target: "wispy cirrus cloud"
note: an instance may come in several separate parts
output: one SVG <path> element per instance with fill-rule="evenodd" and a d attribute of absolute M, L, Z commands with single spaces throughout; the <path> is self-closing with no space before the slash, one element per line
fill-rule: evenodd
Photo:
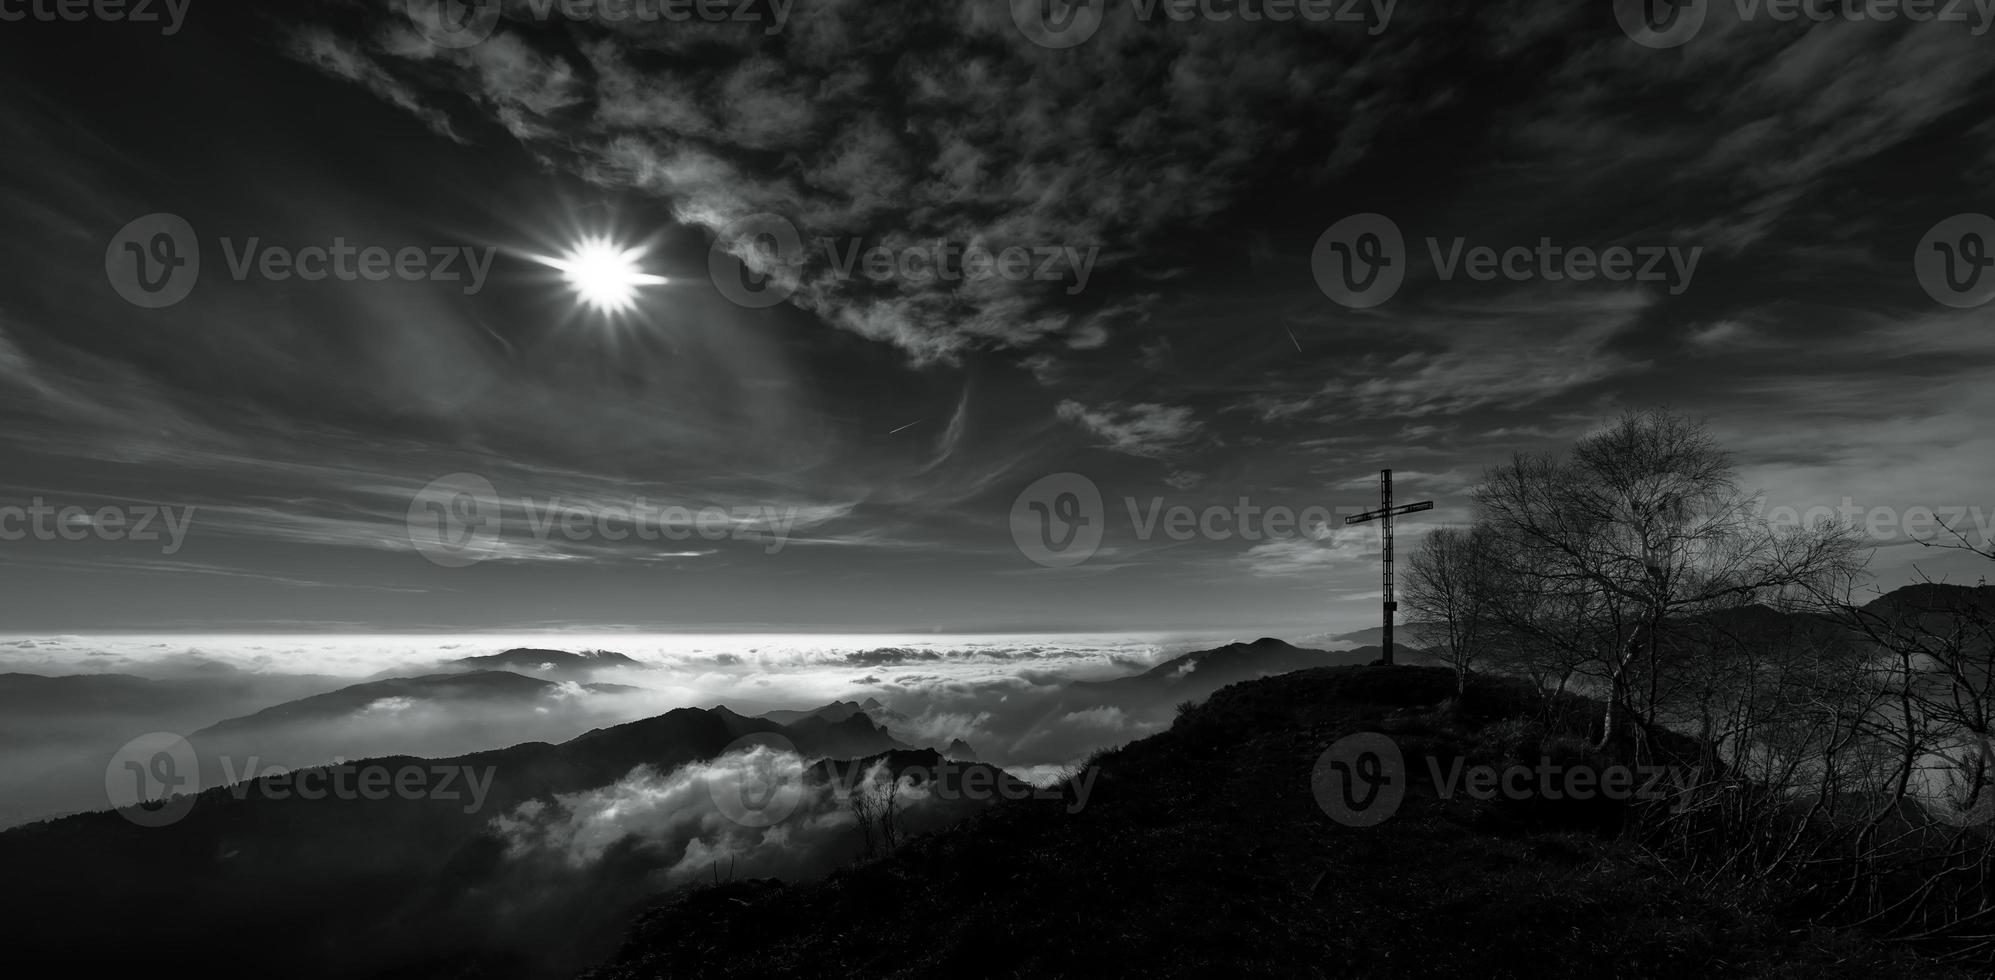
<path fill-rule="evenodd" d="M 1203 428 L 1203 424 L 1193 417 L 1189 408 L 1145 403 L 1124 405 L 1114 404 L 1091 408 L 1073 400 L 1060 402 L 1057 411 L 1058 416 L 1102 440 L 1101 447 L 1127 455 L 1148 458 L 1163 458 L 1184 450 Z"/>

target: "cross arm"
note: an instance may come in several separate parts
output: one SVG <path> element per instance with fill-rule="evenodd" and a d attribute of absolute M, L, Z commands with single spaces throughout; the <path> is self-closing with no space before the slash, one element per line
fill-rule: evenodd
<path fill-rule="evenodd" d="M 1377 510 L 1347 517 L 1345 523 L 1349 525 L 1361 523 L 1377 519 L 1386 516 L 1395 516 L 1429 510 L 1434 506 L 1432 501 L 1424 501 L 1384 510 Z"/>

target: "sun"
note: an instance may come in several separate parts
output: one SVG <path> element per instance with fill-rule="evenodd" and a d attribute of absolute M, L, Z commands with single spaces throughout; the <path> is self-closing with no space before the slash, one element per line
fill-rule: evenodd
<path fill-rule="evenodd" d="M 667 284 L 668 278 L 643 272 L 640 263 L 645 253 L 644 247 L 624 247 L 607 238 L 593 237 L 581 240 L 560 257 L 543 260 L 549 265 L 558 270 L 582 303 L 604 313 L 618 313 L 635 306 L 639 286 Z"/>

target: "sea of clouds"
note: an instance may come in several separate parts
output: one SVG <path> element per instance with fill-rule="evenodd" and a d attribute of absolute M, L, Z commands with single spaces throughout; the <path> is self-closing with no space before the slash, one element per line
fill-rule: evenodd
<path fill-rule="evenodd" d="M 102 808 L 104 765 L 128 739 L 159 730 L 190 736 L 218 722 L 366 681 L 439 673 L 453 660 L 526 647 L 568 651 L 609 650 L 631 657 L 639 666 L 597 670 L 580 680 L 617 688 L 586 688 L 574 677 L 548 672 L 549 688 L 526 703 L 460 703 L 385 696 L 341 714 L 259 731 L 229 748 L 283 768 L 394 754 L 440 757 L 531 741 L 563 742 L 584 732 L 685 707 L 726 706 L 745 715 L 877 698 L 889 730 L 907 744 L 940 748 L 960 738 L 982 758 L 1034 783 L 1048 783 L 1095 751 L 1154 733 L 1170 721 L 1109 705 L 1077 704 L 1064 695 L 1073 681 L 1130 676 L 1181 654 L 1251 637 L 1214 634 L 668 634 L 571 632 L 487 634 L 0 636 L 0 673 L 138 677 L 137 694 L 23 695 L 17 683 L 0 726 L 0 797 L 9 798 L 0 827 L 73 810 Z M 203 784 L 216 784 L 219 772 L 203 774 Z"/>

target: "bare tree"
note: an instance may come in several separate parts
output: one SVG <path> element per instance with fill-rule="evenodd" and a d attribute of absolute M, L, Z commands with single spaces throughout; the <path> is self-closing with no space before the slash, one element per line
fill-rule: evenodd
<path fill-rule="evenodd" d="M 1764 521 L 1701 423 L 1664 412 L 1633 413 L 1562 454 L 1521 456 L 1491 471 L 1477 493 L 1479 550 L 1454 531 L 1415 558 L 1408 599 L 1438 622 L 1455 622 L 1450 649 L 1467 634 L 1478 664 L 1507 647 L 1527 652 L 1498 658 L 1539 678 L 1589 676 L 1607 697 L 1599 745 L 1610 750 L 1628 733 L 1695 732 L 1664 751 L 1698 748 L 1694 775 L 1666 804 L 1638 814 L 1639 838 L 1707 882 L 1778 881 L 1838 921 L 1951 947 L 1962 956 L 1985 956 L 1995 942 L 1995 705 L 1995 602 L 1988 590 L 1924 584 L 1866 603 L 1854 598 L 1864 541 L 1840 525 L 1781 530 Z M 1938 546 L 1990 553 L 1958 533 Z"/>
<path fill-rule="evenodd" d="M 1663 848 L 1688 861 L 1694 873 L 1779 881 L 1795 893 L 1814 895 L 1824 918 L 1873 928 L 1981 962 L 1995 946 L 1995 826 L 1995 797 L 1987 733 L 1995 712 L 1990 690 L 1995 674 L 1995 605 L 1984 590 L 1926 583 L 1864 602 L 1851 591 L 1822 595 L 1809 615 L 1703 617 L 1698 634 L 1673 637 L 1684 650 L 1665 670 L 1693 678 L 1701 744 L 1726 763 L 1721 777 L 1684 796 L 1656 825 Z"/>
<path fill-rule="evenodd" d="M 1493 552 L 1501 576 L 1525 587 L 1495 617 L 1539 641 L 1585 653 L 1587 667 L 1607 688 L 1607 710 L 1599 740 L 1601 748 L 1616 746 L 1631 723 L 1646 728 L 1650 721 L 1634 710 L 1636 679 L 1659 684 L 1659 642 L 1675 621 L 1692 613 L 1784 597 L 1850 574 L 1855 566 L 1856 541 L 1840 528 L 1780 530 L 1755 517 L 1752 499 L 1738 489 L 1729 456 L 1716 447 L 1703 423 L 1664 410 L 1630 412 L 1605 431 L 1582 440 L 1565 456 L 1522 456 L 1491 470 L 1476 494 L 1479 518 L 1504 544 Z M 1563 614 L 1549 621 L 1539 613 L 1548 608 Z"/>
<path fill-rule="evenodd" d="M 1477 659 L 1486 655 L 1496 638 L 1496 628 L 1485 608 L 1490 593 L 1493 568 L 1490 555 L 1492 535 L 1481 529 L 1440 528 L 1427 535 L 1411 560 L 1404 592 L 1405 602 L 1422 623 L 1423 639 L 1432 647 L 1437 639 L 1441 659 L 1456 671 L 1458 692 L 1466 689 L 1466 676 Z"/>
<path fill-rule="evenodd" d="M 862 856 L 868 859 L 892 855 L 905 837 L 899 802 L 900 783 L 888 763 L 883 761 L 875 772 L 869 772 L 855 780 L 849 791 L 847 804 L 861 833 Z M 884 773 L 877 788 L 871 785 L 875 773 Z"/>

